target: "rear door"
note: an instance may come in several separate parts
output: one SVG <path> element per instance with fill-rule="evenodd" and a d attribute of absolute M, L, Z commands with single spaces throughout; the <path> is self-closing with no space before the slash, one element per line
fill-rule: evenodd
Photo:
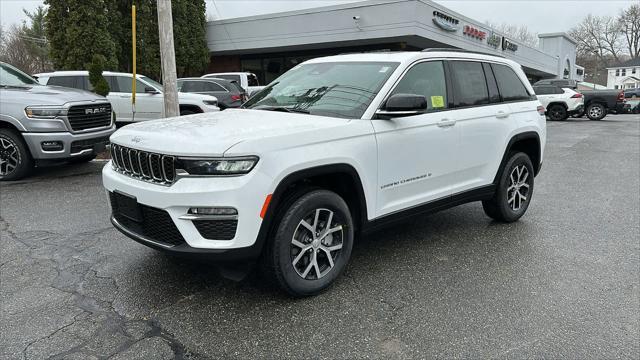
<path fill-rule="evenodd" d="M 452 190 L 453 194 L 481 188 L 492 183 L 495 175 L 495 169 L 496 159 L 502 157 L 503 153 L 504 139 L 508 137 L 514 119 L 509 105 L 504 103 L 499 95 L 496 81 L 490 65 L 479 61 L 463 60 L 450 60 L 449 65 L 452 74 L 454 107 L 461 136 L 459 150 L 459 155 L 456 159 L 456 175 L 452 182 Z"/>

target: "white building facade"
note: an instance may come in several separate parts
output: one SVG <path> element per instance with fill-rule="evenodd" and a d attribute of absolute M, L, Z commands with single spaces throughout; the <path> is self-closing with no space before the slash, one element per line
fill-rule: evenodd
<path fill-rule="evenodd" d="M 607 78 L 607 88 L 612 89 L 629 89 L 640 88 L 640 58 L 636 58 L 622 63 L 615 67 L 607 68 L 608 73 Z"/>
<path fill-rule="evenodd" d="M 369 0 L 331 6 L 254 16 L 210 21 L 207 25 L 207 41 L 210 52 L 209 72 L 244 71 L 254 72 L 263 83 L 268 83 L 287 70 L 301 62 L 315 57 L 357 52 L 384 51 L 418 51 L 427 48 L 455 48 L 503 56 L 521 64 L 530 81 L 548 78 L 583 80 L 583 68 L 575 64 L 576 52 L 576 41 L 564 33 L 540 34 L 538 46 L 529 46 L 476 20 L 467 17 L 430 0 Z"/>

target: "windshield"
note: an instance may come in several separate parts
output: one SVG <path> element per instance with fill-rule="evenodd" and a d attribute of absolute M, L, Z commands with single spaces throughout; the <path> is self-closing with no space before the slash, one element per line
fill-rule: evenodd
<path fill-rule="evenodd" d="M 150 85 L 154 87 L 159 91 L 163 91 L 163 85 L 156 81 L 146 76 L 140 76 L 139 78 L 144 81 Z"/>
<path fill-rule="evenodd" d="M 13 67 L 8 65 L 4 63 L 0 63 L 0 86 L 16 86 L 35 85 L 39 83 L 35 79 Z"/>
<path fill-rule="evenodd" d="M 288 71 L 250 99 L 243 107 L 251 109 L 280 110 L 346 118 L 360 118 L 384 83 L 393 72 L 399 63 L 384 62 L 333 62 L 329 63 L 320 63 L 302 64 Z"/>

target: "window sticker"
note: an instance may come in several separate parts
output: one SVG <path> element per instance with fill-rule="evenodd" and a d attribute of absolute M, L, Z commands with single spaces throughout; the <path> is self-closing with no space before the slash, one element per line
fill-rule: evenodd
<path fill-rule="evenodd" d="M 384 66 L 380 68 L 379 73 L 386 73 L 389 69 L 391 67 L 387 66 Z"/>
<path fill-rule="evenodd" d="M 442 96 L 431 96 L 431 101 L 433 109 L 434 108 L 443 108 L 444 106 L 444 97 Z"/>

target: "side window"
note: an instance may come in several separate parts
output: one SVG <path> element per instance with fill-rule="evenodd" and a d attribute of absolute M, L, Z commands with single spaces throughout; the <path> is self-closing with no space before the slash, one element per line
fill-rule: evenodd
<path fill-rule="evenodd" d="M 50 78 L 48 85 L 60 86 L 72 88 L 80 88 L 77 84 L 77 77 L 75 76 L 55 76 Z"/>
<path fill-rule="evenodd" d="M 498 86 L 503 101 L 514 101 L 529 100 L 531 97 L 527 90 L 515 72 L 509 67 L 505 65 L 492 64 L 493 70 Z"/>
<path fill-rule="evenodd" d="M 482 65 L 486 77 L 489 96 L 490 103 L 497 103 L 501 101 L 500 96 L 495 78 L 492 71 L 491 66 L 487 63 L 483 63 Z"/>
<path fill-rule="evenodd" d="M 542 86 L 534 86 L 533 88 L 536 95 L 545 95 L 549 94 L 549 90 L 548 87 Z"/>
<path fill-rule="evenodd" d="M 554 90 L 554 94 L 564 94 L 564 90 L 560 87 L 555 87 Z"/>
<path fill-rule="evenodd" d="M 132 93 L 132 78 L 123 76 L 115 76 L 115 79 L 118 85 L 119 92 L 126 93 Z"/>
<path fill-rule="evenodd" d="M 451 61 L 450 64 L 453 75 L 453 79 L 455 99 L 454 99 L 456 107 L 479 105 L 489 103 L 489 98 L 487 84 L 481 62 L 459 61 Z"/>
<path fill-rule="evenodd" d="M 81 79 L 82 85 L 82 89 L 86 90 L 93 91 L 93 87 L 89 80 L 89 77 L 87 76 L 82 76 Z"/>
<path fill-rule="evenodd" d="M 213 82 L 205 82 L 205 91 L 218 92 L 226 92 L 227 90 L 225 88 L 218 84 Z"/>
<path fill-rule="evenodd" d="M 442 61 L 430 61 L 416 64 L 410 69 L 405 74 L 391 94 L 412 94 L 423 95 L 427 98 L 428 110 L 437 110 L 446 108 L 448 104 L 444 68 Z"/>
<path fill-rule="evenodd" d="M 115 76 L 105 76 L 105 78 L 109 85 L 110 91 L 111 92 L 120 92 L 117 80 Z"/>

